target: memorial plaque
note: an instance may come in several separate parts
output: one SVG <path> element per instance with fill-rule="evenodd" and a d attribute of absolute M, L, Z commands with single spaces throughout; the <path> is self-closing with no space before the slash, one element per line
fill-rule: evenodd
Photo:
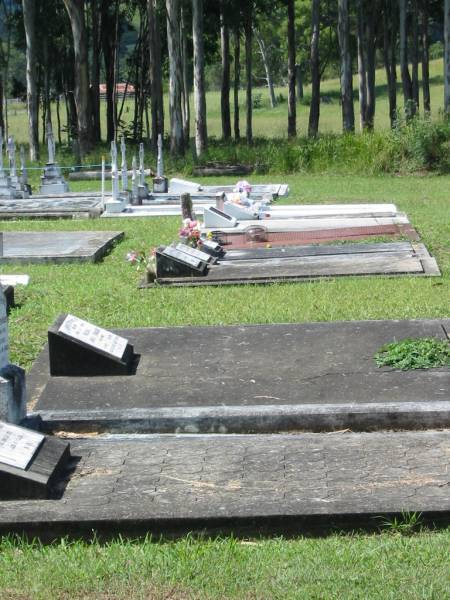
<path fill-rule="evenodd" d="M 5 423 L 0 422 L 0 463 L 15 467 L 21 469 L 26 469 L 44 440 L 44 436 L 38 433 L 19 427 Z"/>
<path fill-rule="evenodd" d="M 204 261 L 190 254 L 171 246 L 159 248 L 156 252 L 156 266 L 157 278 L 161 278 L 173 276 L 193 276 L 206 275 L 208 268 L 208 264 Z"/>
<path fill-rule="evenodd" d="M 94 325 L 75 316 L 69 314 L 64 320 L 58 331 L 67 335 L 94 348 L 119 359 L 122 358 L 128 343 L 126 339 Z"/>
<path fill-rule="evenodd" d="M 56 376 L 84 376 L 107 375 L 131 375 L 135 370 L 138 358 L 128 340 L 111 332 L 70 314 L 60 316 L 54 325 L 49 329 L 48 333 L 50 364 L 50 374 Z"/>
<path fill-rule="evenodd" d="M 49 437 L 25 428 L 8 424 L 0 421 L 0 500 L 46 499 L 52 496 L 61 480 L 66 475 L 65 471 L 70 455 L 70 444 L 56 437 Z"/>
<path fill-rule="evenodd" d="M 163 252 L 163 254 L 172 258 L 175 258 L 180 261 L 186 263 L 190 266 L 196 269 L 200 267 L 202 261 L 198 258 L 170 246 L 167 246 Z"/>
<path fill-rule="evenodd" d="M 213 256 L 196 248 L 184 244 L 178 243 L 175 248 L 180 251 L 184 253 L 199 259 L 199 260 L 207 263 L 213 261 Z"/>
<path fill-rule="evenodd" d="M 0 369 L 8 364 L 9 364 L 9 343 L 8 334 L 7 311 L 7 304 L 5 296 L 3 290 L 0 285 Z"/>
<path fill-rule="evenodd" d="M 210 207 L 209 210 L 215 214 L 220 216 L 220 217 L 225 219 L 229 221 L 233 221 L 233 217 L 218 209 L 214 207 Z"/>
<path fill-rule="evenodd" d="M 220 244 L 214 241 L 201 238 L 200 243 L 202 248 L 206 253 L 210 254 L 215 257 L 220 257 L 224 256 L 225 252 Z"/>

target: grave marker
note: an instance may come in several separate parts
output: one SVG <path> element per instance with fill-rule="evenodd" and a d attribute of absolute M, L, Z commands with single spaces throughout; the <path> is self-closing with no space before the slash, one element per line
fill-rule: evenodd
<path fill-rule="evenodd" d="M 221 257 L 225 255 L 225 252 L 220 244 L 212 240 L 201 238 L 200 243 L 202 251 L 209 254 L 214 257 Z"/>
<path fill-rule="evenodd" d="M 168 193 L 168 179 L 164 175 L 163 150 L 163 145 L 162 138 L 161 134 L 158 134 L 158 140 L 157 144 L 158 148 L 157 161 L 157 172 L 156 176 L 153 180 L 153 192 L 158 193 Z"/>
<path fill-rule="evenodd" d="M 145 174 L 144 157 L 145 159 L 144 150 L 144 144 L 140 142 L 139 149 L 139 177 L 138 194 L 139 204 L 142 204 L 142 200 L 149 198 L 149 192 L 148 187 L 145 181 Z"/>
<path fill-rule="evenodd" d="M 175 247 L 175 249 L 185 253 L 207 263 L 211 263 L 215 262 L 214 257 L 211 255 L 203 251 L 181 243 L 178 243 Z"/>
<path fill-rule="evenodd" d="M 11 184 L 11 179 L 6 173 L 4 169 L 3 156 L 3 150 L 4 142 L 2 129 L 0 126 L 0 198 L 13 199 L 18 196 L 17 192 Z"/>
<path fill-rule="evenodd" d="M 51 123 L 47 122 L 47 137 L 48 157 L 48 161 L 44 169 L 43 175 L 41 177 L 40 194 L 46 195 L 49 194 L 64 194 L 69 191 L 68 185 L 63 176 L 62 175 L 60 167 L 57 165 L 55 155 L 55 145 Z"/>
<path fill-rule="evenodd" d="M 70 445 L 57 438 L 51 438 L 27 429 L 4 423 L 0 421 L 0 500 L 47 499 L 51 493 L 70 457 Z"/>
<path fill-rule="evenodd" d="M 237 219 L 231 216 L 216 208 L 211 206 L 212 207 L 205 207 L 204 212 L 204 225 L 206 228 L 217 227 L 224 227 L 229 228 L 237 226 Z"/>
<path fill-rule="evenodd" d="M 202 276 L 207 274 L 208 268 L 208 264 L 199 258 L 171 246 L 157 248 L 156 254 L 156 276 L 159 278 L 174 276 Z"/>
<path fill-rule="evenodd" d="M 82 376 L 113 375 L 131 375 L 135 370 L 138 358 L 128 340 L 111 332 L 70 314 L 62 314 L 48 331 L 48 339 L 50 363 L 50 372 L 52 376 Z"/>

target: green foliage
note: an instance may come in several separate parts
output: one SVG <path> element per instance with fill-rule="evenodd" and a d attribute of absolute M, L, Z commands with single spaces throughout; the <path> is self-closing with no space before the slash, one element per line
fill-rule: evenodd
<path fill-rule="evenodd" d="M 380 518 L 380 523 L 383 529 L 393 534 L 410 535 L 420 530 L 423 524 L 422 519 L 422 514 L 415 512 L 404 512 L 399 516 L 395 516 L 391 518 L 384 517 Z"/>
<path fill-rule="evenodd" d="M 379 367 L 386 366 L 391 366 L 397 369 L 405 370 L 416 369 L 427 369 L 435 367 L 450 366 L 450 343 L 445 340 L 440 340 L 433 338 L 408 339 L 396 342 L 384 345 L 374 357 L 376 363 Z"/>

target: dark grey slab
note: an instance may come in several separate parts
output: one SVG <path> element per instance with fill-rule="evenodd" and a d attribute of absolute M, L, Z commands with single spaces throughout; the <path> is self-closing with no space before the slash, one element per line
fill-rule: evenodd
<path fill-rule="evenodd" d="M 391 253 L 402 252 L 413 252 L 413 248 L 410 242 L 392 242 L 388 243 L 354 243 L 294 246 L 263 248 L 251 248 L 232 250 L 227 250 L 225 255 L 221 261 L 275 259 L 294 257 L 321 256 L 355 254 Z"/>
<path fill-rule="evenodd" d="M 3 255 L 0 259 L 0 263 L 13 263 L 18 264 L 31 263 L 95 262 L 105 255 L 113 245 L 123 238 L 124 232 L 104 231 L 70 231 L 34 232 L 3 232 Z"/>
<path fill-rule="evenodd" d="M 21 200 L 0 200 L 0 219 L 29 218 L 75 218 L 73 219 L 96 217 L 100 216 L 101 212 L 101 197 L 97 196 L 74 196 L 69 193 L 67 197 L 44 197 L 32 198 Z"/>
<path fill-rule="evenodd" d="M 80 459 L 61 500 L 45 500 L 0 502 L 0 533 L 22 533 L 50 538 L 71 535 L 92 535 L 93 531 L 109 536 L 119 533 L 138 535 L 193 531 L 249 533 L 304 531 L 346 526 L 376 528 L 380 523 L 375 516 L 419 512 L 424 522 L 447 522 L 450 515 L 450 476 L 448 470 L 450 435 L 447 431 L 328 435 L 318 434 L 259 436 L 147 436 L 131 439 L 71 439 L 72 455 Z"/>
<path fill-rule="evenodd" d="M 155 284 L 143 284 L 142 287 L 153 287 L 157 285 L 191 286 L 208 285 L 227 285 L 300 281 L 323 277 L 381 275 L 390 275 L 438 276 L 440 272 L 435 259 L 431 257 L 424 245 L 400 242 L 397 247 L 395 243 L 387 244 L 370 244 L 359 244 L 323 246 L 311 246 L 293 251 L 289 248 L 267 249 L 269 256 L 262 254 L 266 249 L 257 249 L 231 252 L 231 260 L 224 259 L 211 267 L 204 277 L 158 277 Z"/>
<path fill-rule="evenodd" d="M 41 415 L 48 431 L 63 424 L 64 429 L 134 431 L 223 431 L 299 429 L 334 429 L 343 426 L 371 427 L 422 426 L 421 414 L 428 412 L 432 403 L 443 403 L 433 413 L 444 427 L 450 415 L 450 368 L 402 372 L 376 366 L 372 357 L 383 344 L 409 337 L 447 337 L 444 327 L 450 328 L 450 320 L 423 320 L 419 321 L 370 321 L 214 327 L 186 327 L 119 330 L 142 356 L 135 376 L 129 377 L 49 377 L 47 348 L 42 351 L 29 376 L 30 407 Z M 435 423 L 429 416 L 423 416 L 423 427 Z M 359 406 L 364 417 L 351 417 Z"/>

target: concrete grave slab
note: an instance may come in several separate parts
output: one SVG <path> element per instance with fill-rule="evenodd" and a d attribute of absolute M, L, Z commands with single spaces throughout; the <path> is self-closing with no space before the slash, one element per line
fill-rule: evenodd
<path fill-rule="evenodd" d="M 424 244 L 413 244 L 407 242 L 372 244 L 344 244 L 337 246 L 302 246 L 294 251 L 294 247 L 280 248 L 260 248 L 231 251 L 231 260 L 227 258 L 228 252 L 217 264 L 211 265 L 208 271 L 201 277 L 167 275 L 158 273 L 155 282 L 141 284 L 141 287 L 153 287 L 157 285 L 180 286 L 227 285 L 303 281 L 322 277 L 380 275 L 390 275 L 439 276 L 440 272 L 435 259 L 428 252 Z"/>
<path fill-rule="evenodd" d="M 416 321 L 367 321 L 215 327 L 188 327 L 129 329 L 117 332 L 127 338 L 141 357 L 135 376 L 121 377 L 50 377 L 47 347 L 33 365 L 28 382 L 29 408 L 42 418 L 44 430 L 138 432 L 238 432 L 304 430 L 407 428 L 450 426 L 450 369 L 415 370 L 403 372 L 376 366 L 372 356 L 386 343 L 407 338 L 428 337 L 447 338 L 450 320 L 420 320 Z"/>
<path fill-rule="evenodd" d="M 232 532 L 236 535 L 318 532 L 355 527 L 377 528 L 381 522 L 374 517 L 399 515 L 406 512 L 420 514 L 423 523 L 447 523 L 450 515 L 450 482 L 448 470 L 450 435 L 448 431 L 419 432 L 280 435 L 230 436 L 146 436 L 139 438 L 71 439 L 71 452 L 79 461 L 60 500 L 41 500 L 0 502 L 0 534 L 17 533 L 48 540 L 64 536 L 115 536 L 119 533 L 133 536 L 182 534 L 193 531 L 214 534 Z"/>
<path fill-rule="evenodd" d="M 58 196 L 52 197 L 34 197 L 22 200 L 8 200 L 0 199 L 0 219 L 35 218 L 66 218 L 70 219 L 91 218 L 100 216 L 102 210 L 101 205 L 102 201 L 100 196 L 90 195 L 89 196 L 77 195 L 73 196 L 69 195 L 68 197 L 62 197 Z"/>
<path fill-rule="evenodd" d="M 3 255 L 0 259 L 0 263 L 12 263 L 16 264 L 29 263 L 56 263 L 79 262 L 94 262 L 99 260 L 112 248 L 114 244 L 123 239 L 123 232 L 103 231 L 83 231 L 73 232 L 69 231 L 51 232 L 8 232 L 3 232 L 4 246 Z"/>

